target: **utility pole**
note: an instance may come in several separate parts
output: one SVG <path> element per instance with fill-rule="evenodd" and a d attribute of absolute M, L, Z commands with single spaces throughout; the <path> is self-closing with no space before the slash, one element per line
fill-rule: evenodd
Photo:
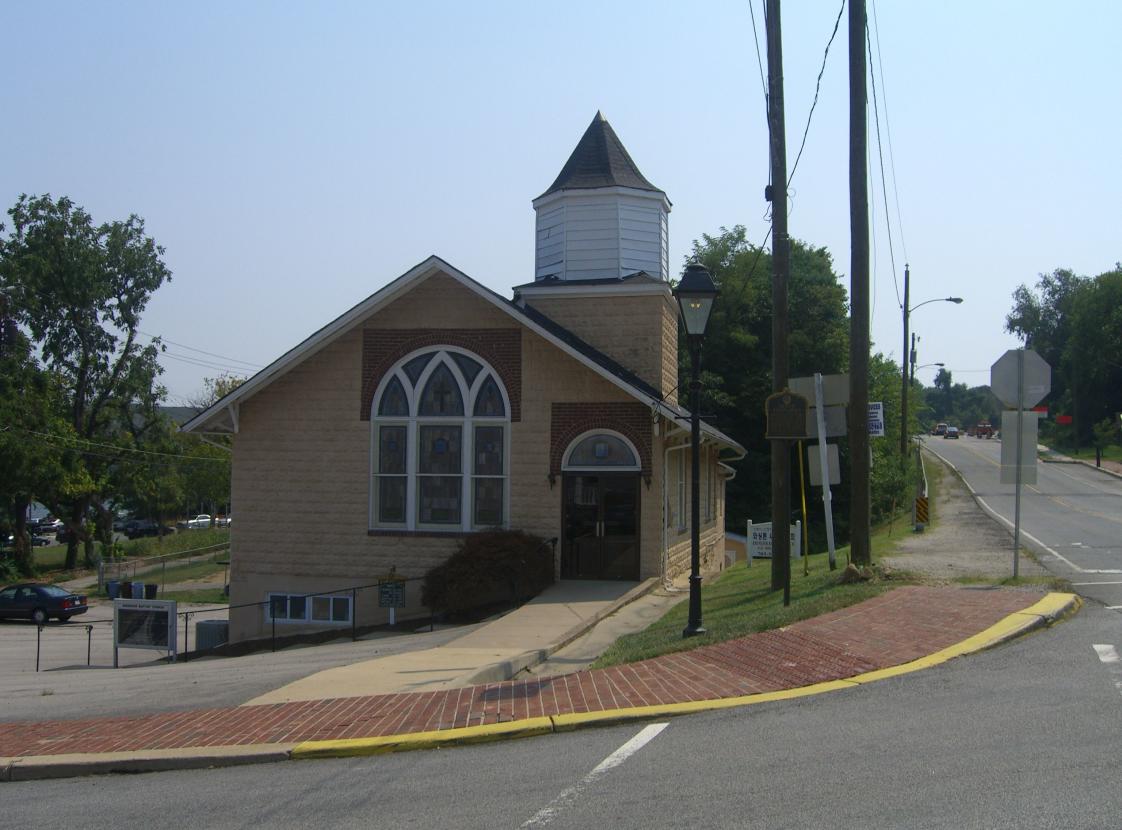
<path fill-rule="evenodd" d="M 766 8 L 766 33 L 768 60 L 768 111 L 770 144 L 771 184 L 767 194 L 771 201 L 773 282 L 772 287 L 772 357 L 773 393 L 787 389 L 789 369 L 787 332 L 788 328 L 788 296 L 789 250 L 787 222 L 787 179 L 784 112 L 780 0 L 768 0 Z M 790 577 L 790 541 L 789 530 L 791 506 L 790 481 L 790 446 L 788 440 L 771 440 L 772 550 L 771 590 L 783 589 L 785 604 L 789 603 Z"/>
<path fill-rule="evenodd" d="M 900 447 L 901 458 L 906 458 L 908 445 L 907 422 L 909 383 L 908 360 L 909 334 L 910 270 L 906 263 L 904 279 L 904 296 L 902 309 L 903 315 L 903 348 L 901 361 L 902 383 L 902 389 L 900 409 L 901 414 Z"/>
<path fill-rule="evenodd" d="M 868 433 L 869 337 L 869 232 L 867 180 L 867 112 L 865 38 L 866 34 L 866 0 L 850 0 L 848 17 L 850 66 L 850 161 L 851 267 L 850 405 L 848 418 L 851 470 L 851 512 L 850 516 L 851 562 L 857 565 L 867 565 L 871 562 L 870 523 L 870 449 Z"/>

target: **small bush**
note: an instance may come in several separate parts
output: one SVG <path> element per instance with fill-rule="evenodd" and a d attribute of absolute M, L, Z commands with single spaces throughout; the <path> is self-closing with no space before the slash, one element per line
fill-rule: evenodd
<path fill-rule="evenodd" d="M 554 581 L 554 556 L 552 547 L 546 540 L 523 531 L 511 530 L 485 530 L 466 536 L 449 560 L 428 572 L 424 578 L 422 600 L 425 605 L 439 612 L 460 613 L 504 602 L 518 602 L 534 597 Z"/>

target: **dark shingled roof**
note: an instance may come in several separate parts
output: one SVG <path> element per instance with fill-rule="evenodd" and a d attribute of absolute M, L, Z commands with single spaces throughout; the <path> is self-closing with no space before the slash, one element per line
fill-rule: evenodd
<path fill-rule="evenodd" d="M 619 186 L 663 193 L 642 175 L 608 122 L 598 111 L 555 181 L 543 196 L 561 190 Z"/>
<path fill-rule="evenodd" d="M 539 287 L 546 285 L 553 287 L 566 287 L 570 286 L 585 287 L 595 285 L 648 284 L 665 284 L 665 281 L 652 276 L 643 270 L 619 277 L 596 278 L 581 280 L 563 280 L 555 275 L 550 275 L 534 281 L 514 286 L 513 290 L 517 294 L 521 288 Z"/>

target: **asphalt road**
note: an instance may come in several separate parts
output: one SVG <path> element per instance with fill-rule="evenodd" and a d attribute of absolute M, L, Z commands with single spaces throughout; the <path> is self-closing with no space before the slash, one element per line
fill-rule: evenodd
<path fill-rule="evenodd" d="M 1122 741 L 1122 670 L 1116 656 L 1122 645 L 1119 614 L 1092 604 L 1072 620 L 999 648 L 925 671 L 840 692 L 644 724 L 588 730 L 480 746 L 342 760 L 289 762 L 261 766 L 1 785 L 5 827 L 78 826 L 85 828 L 348 828 L 352 827 L 557 828 L 900 828 L 1117 827 L 1122 808 L 1118 747 Z"/>
<path fill-rule="evenodd" d="M 1021 509 L 1022 545 L 1033 550 L 1049 571 L 1070 580 L 1078 593 L 1112 608 L 1122 609 L 1122 480 L 1082 464 L 1037 462 L 1037 484 L 1022 486 Z M 954 465 L 984 504 L 1003 518 L 1011 529 L 1015 518 L 1015 486 L 999 482 L 1000 441 L 966 438 L 957 440 L 927 439 L 927 446 Z"/>

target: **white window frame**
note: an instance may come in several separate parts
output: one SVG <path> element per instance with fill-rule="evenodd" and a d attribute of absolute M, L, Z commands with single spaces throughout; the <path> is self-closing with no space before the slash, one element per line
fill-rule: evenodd
<path fill-rule="evenodd" d="M 459 533 L 495 526 L 490 524 L 476 524 L 475 481 L 482 479 L 500 479 L 503 491 L 501 528 L 510 526 L 510 485 L 511 401 L 501 377 L 488 362 L 475 353 L 454 346 L 426 346 L 403 356 L 381 380 L 371 402 L 370 486 L 368 528 L 373 529 Z M 420 474 L 420 429 L 425 426 L 458 426 L 460 430 L 460 472 L 454 475 L 460 479 L 460 521 L 456 523 L 424 523 L 420 515 L 420 479 L 440 474 Z M 378 431 L 380 426 L 406 426 L 406 501 L 404 522 L 380 522 L 378 515 L 378 480 L 382 475 L 399 478 L 401 474 L 379 474 L 378 469 L 380 444 Z M 420 416 L 419 409 L 424 387 L 439 365 L 447 366 L 459 389 L 464 408 L 462 416 Z M 475 474 L 475 427 L 496 426 L 502 429 L 502 469 L 499 475 Z M 505 416 L 473 416 L 476 400 L 488 378 L 492 378 L 503 400 Z M 395 377 L 405 390 L 408 416 L 378 416 L 382 395 Z M 452 356 L 456 352 L 479 364 L 482 368 L 470 385 Z M 404 371 L 404 366 L 415 358 L 427 353 L 435 353 L 413 384 Z"/>
<path fill-rule="evenodd" d="M 282 624 L 321 624 L 342 626 L 351 624 L 354 612 L 351 594 L 307 594 L 298 592 L 280 591 L 272 591 L 267 594 L 265 610 L 266 622 Z M 342 600 L 346 602 L 348 611 L 347 618 L 343 620 L 323 620 L 312 618 L 312 606 L 315 599 L 330 599 L 333 607 L 336 600 Z M 283 617 L 273 617 L 273 605 L 274 599 L 280 597 L 286 597 L 286 611 L 291 611 L 291 599 L 304 599 L 304 615 L 300 617 L 294 617 L 290 615 Z"/>

